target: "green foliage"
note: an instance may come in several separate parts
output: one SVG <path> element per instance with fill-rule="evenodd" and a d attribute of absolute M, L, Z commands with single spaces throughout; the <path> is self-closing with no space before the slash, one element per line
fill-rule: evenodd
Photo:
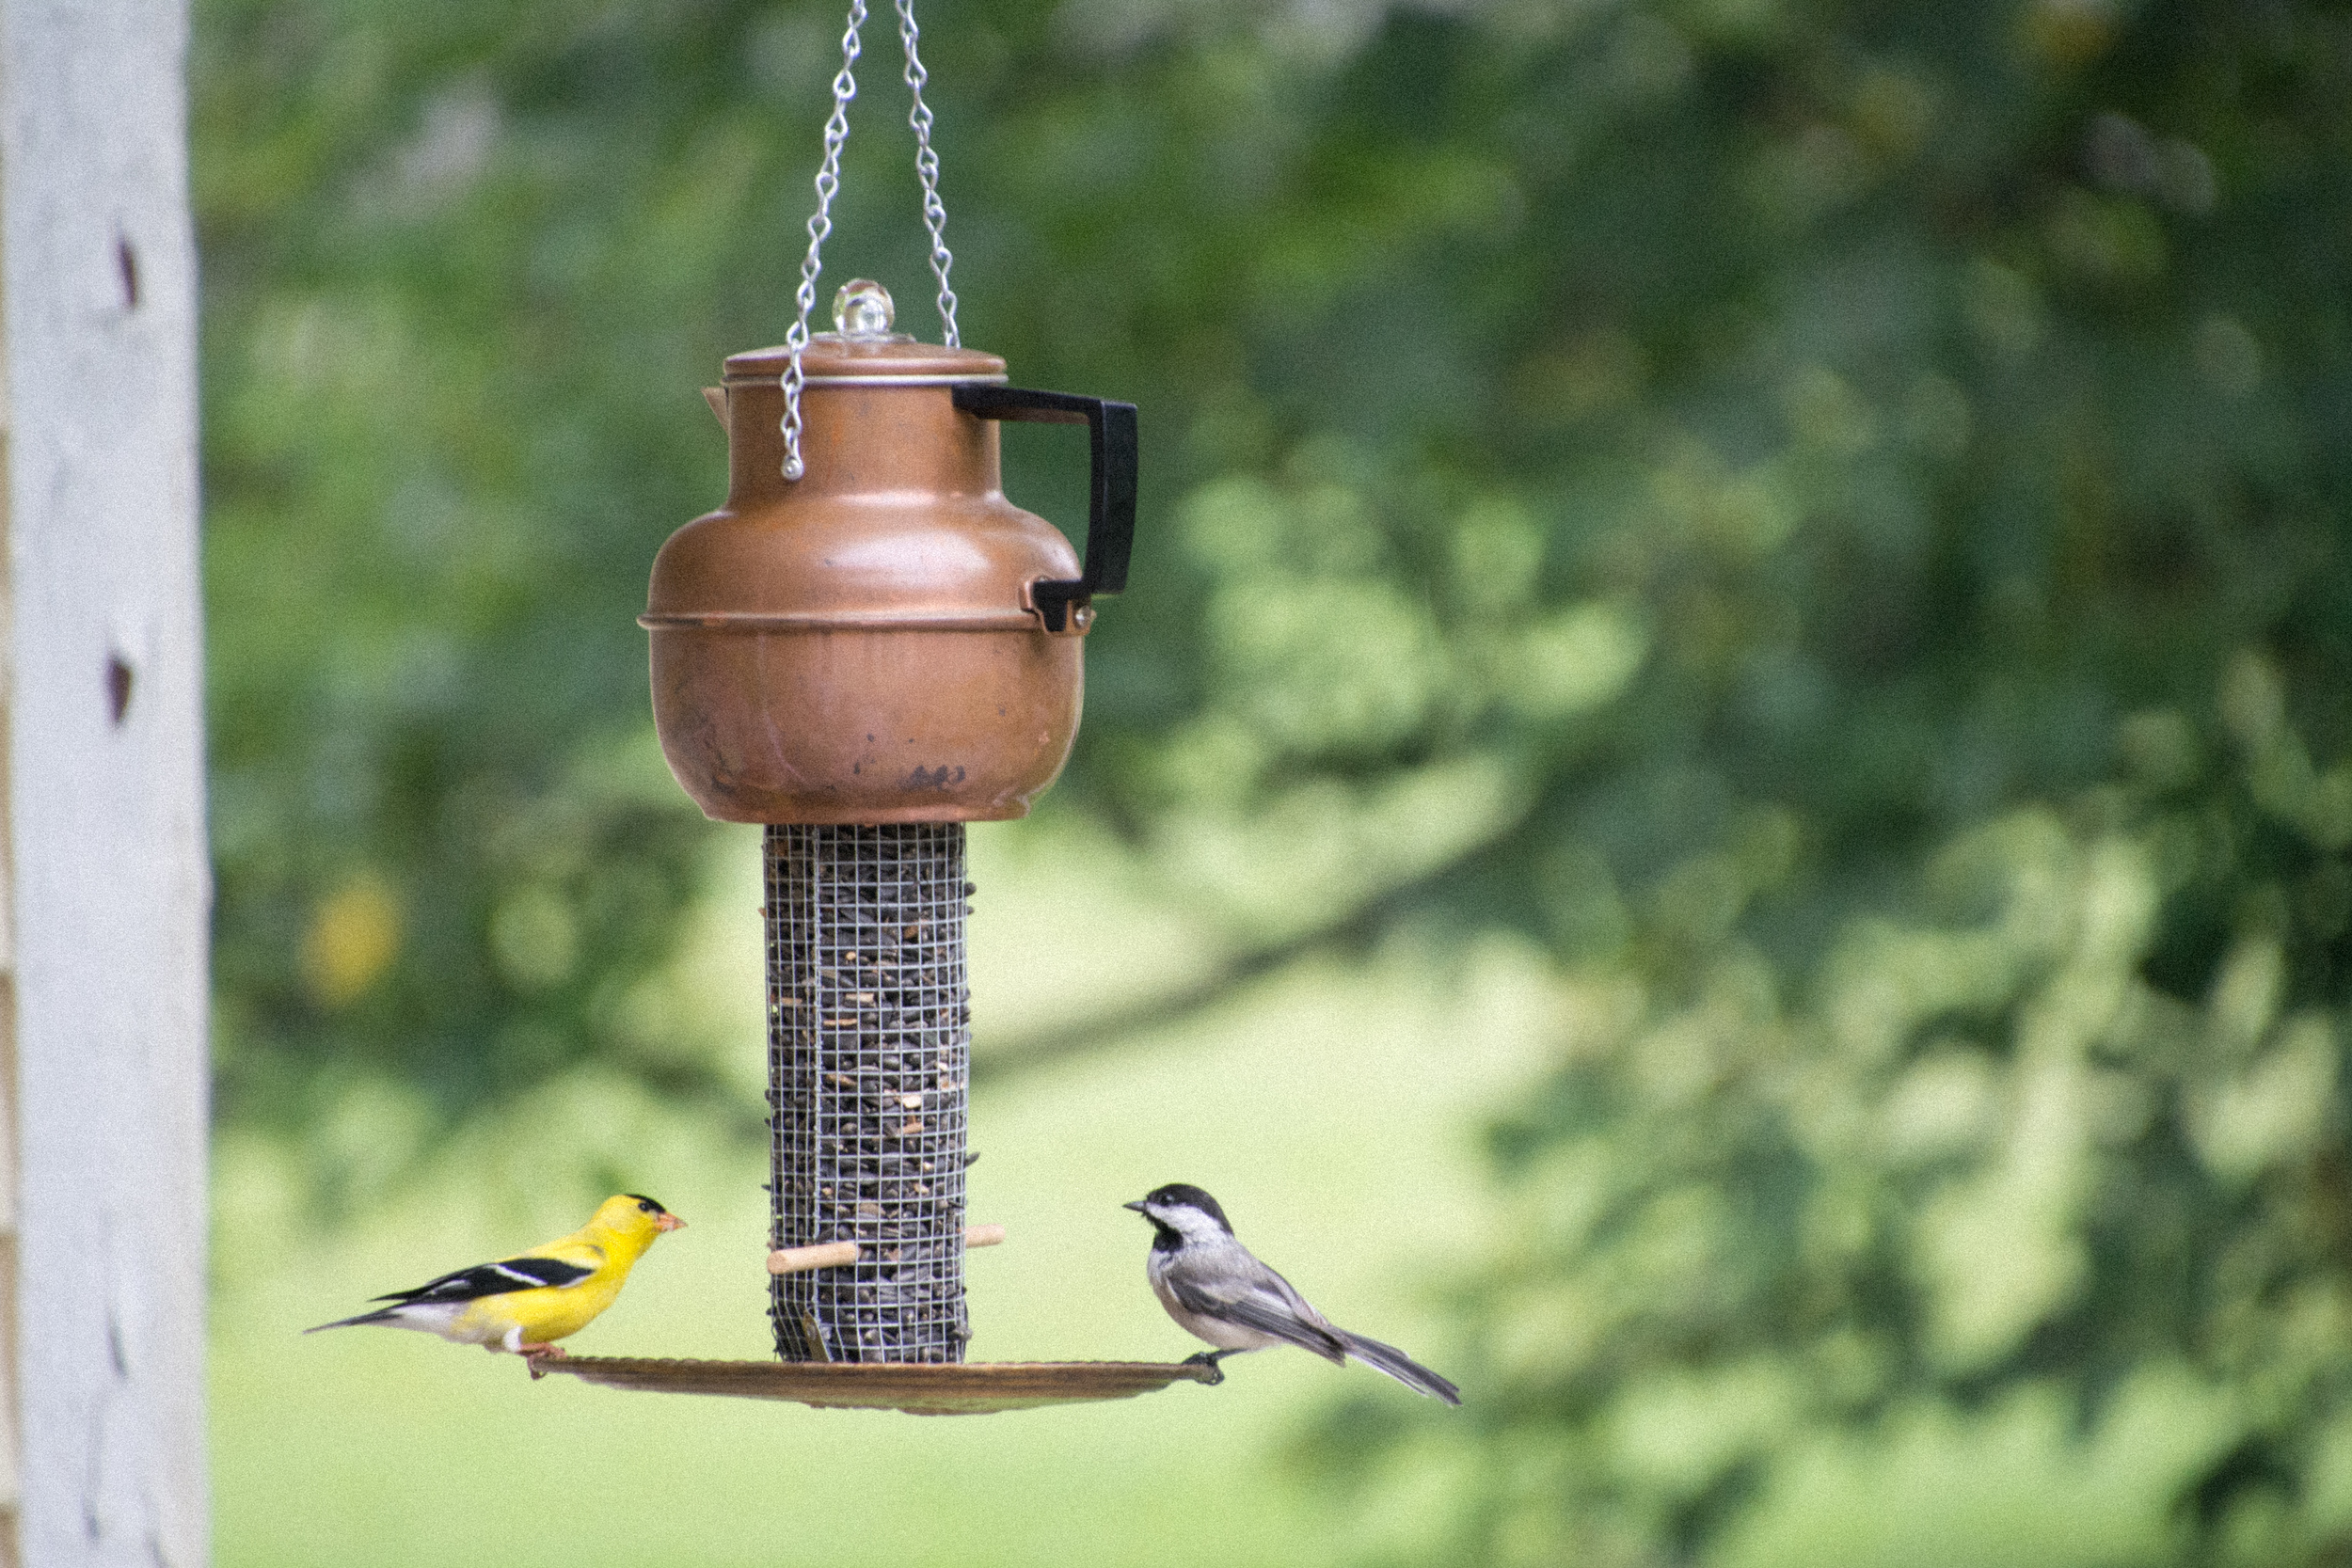
<path fill-rule="evenodd" d="M 2340 935 L 2274 901 L 2248 912 L 2201 996 L 2185 1001 L 2157 982 L 2166 915 L 2250 839 L 2278 834 L 2307 853 L 2343 843 L 2352 823 L 2280 820 L 2252 798 L 2260 758 L 2216 757 L 2208 790 L 2166 798 L 2138 784 L 2091 793 L 2065 813 L 2024 808 L 1961 836 L 1927 864 L 1910 911 L 1847 925 L 1805 983 L 1788 989 L 1756 943 L 1732 933 L 1646 975 L 1642 965 L 1589 973 L 1564 994 L 1564 1068 L 1497 1132 L 1514 1238 L 1472 1310 L 1499 1398 L 1479 1412 L 1486 1441 L 1551 1461 L 1474 1489 L 1483 1539 L 1610 1562 L 1684 1554 L 1779 1504 L 1841 1432 L 1897 1432 L 1932 1411 L 1976 1412 L 2038 1388 L 2059 1398 L 2092 1440 L 2169 1402 L 2168 1442 L 2146 1445 L 2130 1482 L 2153 1503 L 2128 1522 L 2143 1540 L 2112 1560 L 2325 1560 L 2352 1521 L 2341 1473 L 2351 1304 L 2344 1226 L 2352 1193 L 2338 1104 L 2341 1010 L 2289 975 Z"/>
<path fill-rule="evenodd" d="M 2352 909 L 2352 24 L 2336 7 L 1669 0 L 1418 8 L 1001 2 L 938 14 L 928 38 L 966 337 L 1010 357 L 1018 380 L 1133 398 L 1144 410 L 1146 499 L 1132 585 L 1090 638 L 1088 730 L 1056 805 L 1093 815 L 1244 952 L 1382 928 L 1525 932 L 1560 964 L 1562 1064 L 1496 1134 L 1508 1242 L 1459 1307 L 1474 1351 L 1470 1405 L 1439 1426 L 1336 1427 L 1325 1460 L 1371 1484 L 1438 1454 L 1463 1560 L 1761 1560 L 1835 1454 L 2028 1430 L 2086 1465 L 2132 1431 L 2136 1487 L 2088 1561 L 2337 1561 L 2352 1528 L 2342 1063 Z M 199 12 L 196 170 L 206 274 L 222 1115 L 299 1139 L 357 1085 L 399 1085 L 442 1128 L 594 1068 L 739 1116 L 739 1102 L 646 1001 L 688 899 L 703 830 L 652 764 L 634 612 L 659 539 L 715 498 L 720 445 L 693 394 L 724 353 L 782 338 L 835 24 L 812 7 L 285 6 L 208 0 Z M 927 295 L 886 31 L 874 26 L 829 277 L 881 276 L 914 323 Z M 1009 489 L 1053 517 L 1077 511 L 1068 451 L 1044 436 L 1009 452 Z"/>
<path fill-rule="evenodd" d="M 1621 59 L 1636 36 L 1676 70 L 1655 96 L 1515 127 L 1564 146 L 1549 190 L 1511 161 L 1537 243 L 1452 278 L 1447 295 L 1550 314 L 1485 385 L 1483 452 L 1449 451 L 1477 487 L 1541 517 L 1543 573 L 1509 625 L 1570 605 L 1614 605 L 1648 652 L 1624 694 L 1546 725 L 1498 704 L 1430 745 L 1498 746 L 1531 804 L 1435 885 L 1469 919 L 1518 918 L 1561 953 L 1563 1067 L 1498 1132 L 1511 1240 L 1463 1306 L 1484 1360 L 1465 1434 L 1395 1438 L 1392 1457 L 1468 1443 L 1452 1549 L 1465 1560 L 1768 1560 L 1847 1437 L 1882 1438 L 2058 1401 L 2052 1466 L 2168 1405 L 2171 1441 L 2137 1445 L 2127 1504 L 2090 1488 L 2080 1506 L 2123 1521 L 2081 1560 L 2332 1561 L 2352 1546 L 2344 1472 L 2346 1170 L 2341 1101 L 2352 746 L 2344 567 L 2346 309 L 2325 274 L 2344 261 L 2345 33 L 2328 14 L 1788 8 L 1734 31 L 1670 8 L 1585 19 L 1539 46 L 1493 28 L 1392 25 L 1351 71 L 1486 78 L 1462 101 L 1513 105 Z M 1953 1504 L 1883 1560 L 2016 1560 L 1953 1533 Z M 1462 649 L 1444 597 L 1476 578 L 1432 570 L 1440 647 Z M 1507 141 L 1508 108 L 1458 141 Z M 1453 121 L 1421 103 L 1398 139 Z M 2024 1555 L 2073 1560 L 2044 1533 Z"/>

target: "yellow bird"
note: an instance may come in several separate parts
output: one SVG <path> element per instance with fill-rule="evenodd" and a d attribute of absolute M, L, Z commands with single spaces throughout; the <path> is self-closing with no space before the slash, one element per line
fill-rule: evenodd
<path fill-rule="evenodd" d="M 685 1223 L 650 1197 L 632 1194 L 609 1197 L 581 1229 L 524 1254 L 437 1277 L 419 1287 L 373 1298 L 395 1305 L 306 1331 L 377 1323 L 434 1333 L 449 1340 L 517 1354 L 533 1360 L 565 1354 L 552 1342 L 578 1332 L 612 1304 L 633 1265 L 660 1233 L 682 1227 Z"/>

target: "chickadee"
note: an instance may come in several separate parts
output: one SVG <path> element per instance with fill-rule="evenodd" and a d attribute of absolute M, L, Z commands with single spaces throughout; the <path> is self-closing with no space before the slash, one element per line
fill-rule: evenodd
<path fill-rule="evenodd" d="M 1187 1358 L 1213 1368 L 1225 1356 L 1286 1342 L 1342 1364 L 1350 1355 L 1416 1390 L 1455 1406 L 1461 1403 L 1457 1386 L 1391 1346 L 1333 1326 L 1281 1276 L 1240 1244 L 1217 1202 L 1201 1188 L 1172 1182 L 1124 1207 L 1141 1213 L 1156 1227 L 1146 1273 L 1156 1296 L 1178 1326 L 1218 1349 Z"/>

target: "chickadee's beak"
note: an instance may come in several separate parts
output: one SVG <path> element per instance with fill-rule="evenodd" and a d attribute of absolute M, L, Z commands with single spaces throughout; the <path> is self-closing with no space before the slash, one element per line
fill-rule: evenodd
<path fill-rule="evenodd" d="M 1121 1206 L 1128 1210 L 1142 1213 L 1148 1212 L 1146 1202 L 1142 1200 L 1137 1200 L 1125 1203 Z"/>
<path fill-rule="evenodd" d="M 664 1212 L 656 1216 L 655 1223 L 658 1231 L 670 1231 L 685 1227 L 686 1221 L 672 1213 Z"/>

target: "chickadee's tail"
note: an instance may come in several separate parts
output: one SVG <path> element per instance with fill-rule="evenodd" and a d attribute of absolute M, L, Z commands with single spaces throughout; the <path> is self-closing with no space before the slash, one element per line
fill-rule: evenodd
<path fill-rule="evenodd" d="M 1421 1393 L 1457 1407 L 1461 1402 L 1458 1387 L 1444 1377 L 1417 1363 L 1395 1347 L 1341 1330 L 1337 1332 L 1348 1354 Z"/>

